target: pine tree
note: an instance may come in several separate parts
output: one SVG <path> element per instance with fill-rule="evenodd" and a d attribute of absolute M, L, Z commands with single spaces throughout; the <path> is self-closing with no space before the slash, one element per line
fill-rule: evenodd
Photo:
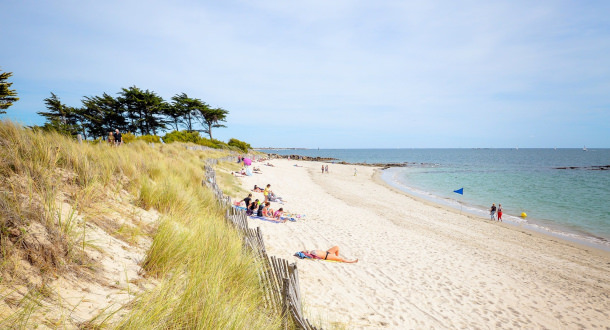
<path fill-rule="evenodd" d="M 12 76 L 12 72 L 0 72 L 0 114 L 7 113 L 4 110 L 11 106 L 15 102 L 20 99 L 16 97 L 17 94 L 15 90 L 11 90 L 10 87 L 13 84 L 6 81 L 8 78 Z"/>

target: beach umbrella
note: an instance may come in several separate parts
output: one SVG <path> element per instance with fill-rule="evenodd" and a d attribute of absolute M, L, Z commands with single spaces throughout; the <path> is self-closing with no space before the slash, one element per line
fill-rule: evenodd
<path fill-rule="evenodd" d="M 245 165 L 249 165 L 247 166 L 251 165 L 252 161 L 250 160 L 252 159 L 246 158 L 243 159 Z"/>

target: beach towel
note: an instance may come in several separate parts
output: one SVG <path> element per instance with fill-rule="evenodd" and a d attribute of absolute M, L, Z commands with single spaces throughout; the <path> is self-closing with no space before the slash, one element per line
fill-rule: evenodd
<path fill-rule="evenodd" d="M 255 219 L 271 222 L 276 223 L 282 223 L 282 221 L 278 221 L 270 218 L 259 216 L 257 216 L 251 215 L 250 218 Z"/>
<path fill-rule="evenodd" d="M 297 252 L 293 255 L 301 259 L 310 258 L 311 258 L 311 257 L 302 252 Z"/>

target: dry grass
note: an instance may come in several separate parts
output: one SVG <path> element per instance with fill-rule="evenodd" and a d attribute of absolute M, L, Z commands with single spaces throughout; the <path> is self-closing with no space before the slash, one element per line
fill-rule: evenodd
<path fill-rule="evenodd" d="M 178 144 L 151 146 L 141 142 L 114 148 L 104 144 L 80 144 L 59 134 L 35 132 L 9 122 L 0 122 L 0 299 L 0 328 L 30 328 L 38 324 L 54 327 L 121 328 L 133 329 L 154 328 L 250 328 L 258 329 L 279 328 L 279 319 L 261 309 L 262 297 L 256 274 L 258 265 L 242 249 L 240 240 L 234 230 L 225 223 L 222 210 L 217 209 L 211 193 L 200 185 L 206 158 L 226 156 L 226 152 L 189 150 Z M 44 315 L 49 305 L 62 306 L 61 297 L 47 288 L 46 283 L 63 276 L 82 276 L 86 280 L 95 280 L 97 265 L 89 256 L 95 245 L 88 237 L 87 227 L 95 225 L 129 244 L 137 244 L 143 236 L 153 241 L 143 263 L 143 273 L 155 280 L 156 286 L 139 294 L 138 298 L 118 310 L 100 314 L 89 320 L 71 320 L 69 310 L 50 316 Z M 139 220 L 137 208 L 157 210 L 162 216 L 155 225 Z"/>

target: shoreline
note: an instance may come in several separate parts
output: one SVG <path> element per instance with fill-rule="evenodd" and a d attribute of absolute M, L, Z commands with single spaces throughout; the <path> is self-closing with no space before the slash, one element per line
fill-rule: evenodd
<path fill-rule="evenodd" d="M 288 211 L 306 215 L 297 221 L 278 224 L 252 219 L 247 220 L 252 228 L 261 227 L 268 254 L 297 263 L 305 314 L 312 322 L 320 321 L 326 327 L 334 322 L 342 323 L 348 328 L 367 329 L 390 328 L 467 328 L 496 327 L 503 324 L 509 327 L 563 328 L 570 327 L 605 327 L 609 317 L 610 275 L 608 268 L 610 254 L 501 223 L 486 221 L 409 195 L 380 181 L 372 167 L 329 164 L 330 174 L 320 174 L 321 162 L 272 159 L 274 167 L 260 166 L 262 174 L 240 178 L 242 187 L 249 190 L 255 185 L 271 184 L 273 191 L 287 201 L 284 205 L 272 203 L 273 208 L 283 207 Z M 342 257 L 361 260 L 353 264 L 296 259 L 293 254 L 304 249 L 326 249 L 334 245 L 340 246 Z M 262 193 L 253 193 L 254 198 L 262 198 Z"/>
<path fill-rule="evenodd" d="M 491 222 L 498 223 L 524 229 L 537 234 L 546 236 L 582 246 L 602 251 L 610 254 L 610 242 L 605 239 L 590 233 L 578 233 L 572 232 L 558 224 L 554 224 L 554 226 L 544 225 L 537 223 L 535 218 L 530 222 L 522 222 L 509 219 L 512 218 L 520 218 L 515 215 L 505 214 L 508 218 L 501 222 Z M 394 186 L 382 178 L 384 168 L 377 171 L 377 178 L 379 183 L 424 203 L 429 203 L 433 205 L 445 208 L 452 211 L 457 212 L 458 208 L 451 205 L 442 203 L 441 197 L 430 194 L 430 199 L 420 196 L 415 193 L 411 193 Z M 468 208 L 462 212 L 477 218 L 489 221 L 488 217 L 477 214 L 477 211 L 484 213 L 488 211 L 480 209 L 476 206 L 464 204 Z"/>
<path fill-rule="evenodd" d="M 504 214 L 507 218 L 503 223 L 517 227 L 526 229 L 532 232 L 573 243 L 610 253 L 610 240 L 589 232 L 575 230 L 557 223 L 545 223 L 535 218 L 529 218 L 529 221 L 521 218 L 517 215 Z M 298 155 L 283 155 L 268 153 L 271 159 L 297 160 L 313 162 L 323 162 L 329 165 L 363 166 L 377 168 L 381 177 L 383 171 L 389 169 L 415 166 L 432 165 L 432 164 L 412 162 L 392 163 L 376 163 L 348 162 L 333 158 L 317 157 Z M 443 197 L 437 196 L 427 192 L 421 192 L 430 194 L 430 199 L 425 196 L 421 196 L 411 187 L 405 186 L 405 188 L 413 190 L 412 192 L 407 191 L 395 186 L 381 178 L 380 179 L 382 183 L 407 195 L 416 198 L 421 201 L 427 201 L 435 205 L 446 207 L 452 210 L 457 210 L 458 208 L 447 203 L 443 203 Z M 486 210 L 475 205 L 460 203 L 467 207 L 463 212 L 474 216 L 478 218 L 486 219 L 486 217 L 476 213 L 486 213 Z M 599 166 L 585 167 L 589 169 L 593 167 L 606 168 L 610 165 Z M 572 169 L 579 169 L 583 167 L 568 167 Z M 562 166 L 555 169 L 564 169 Z"/>
<path fill-rule="evenodd" d="M 585 240 L 580 240 L 576 238 L 572 239 L 563 235 L 551 232 L 543 228 L 537 229 L 530 224 L 516 223 L 510 220 L 503 222 L 491 221 L 487 218 L 467 211 L 459 212 L 456 208 L 433 201 L 427 199 L 410 193 L 393 186 L 387 182 L 382 177 L 382 169 L 376 169 L 373 179 L 376 183 L 396 192 L 402 194 L 419 202 L 430 206 L 442 208 L 457 215 L 464 215 L 478 221 L 485 221 L 493 224 L 500 225 L 509 229 L 527 232 L 550 240 L 557 239 L 566 244 L 610 258 L 610 247 L 600 246 L 600 243 L 589 242 Z"/>

